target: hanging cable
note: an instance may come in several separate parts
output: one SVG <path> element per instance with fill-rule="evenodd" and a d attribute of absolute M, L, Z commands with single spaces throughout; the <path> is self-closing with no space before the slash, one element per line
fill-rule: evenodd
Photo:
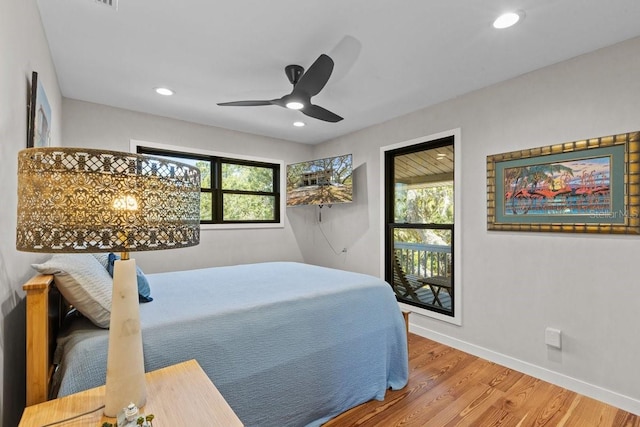
<path fill-rule="evenodd" d="M 342 253 L 337 251 L 336 251 L 326 235 L 320 223 L 318 226 L 323 236 L 331 249 L 334 253 L 334 254 L 339 255 Z"/>

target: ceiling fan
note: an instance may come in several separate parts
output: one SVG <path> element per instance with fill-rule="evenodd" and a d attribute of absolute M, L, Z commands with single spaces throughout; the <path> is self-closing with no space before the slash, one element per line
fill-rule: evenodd
<path fill-rule="evenodd" d="M 299 110 L 304 114 L 310 117 L 329 122 L 337 122 L 343 120 L 343 118 L 332 112 L 322 107 L 311 103 L 311 98 L 319 93 L 326 84 L 330 77 L 334 67 L 334 62 L 327 54 L 321 54 L 305 73 L 303 66 L 295 65 L 286 65 L 285 72 L 289 80 L 294 86 L 292 92 L 280 98 L 268 100 L 252 100 L 218 103 L 219 106 L 256 106 L 275 105 L 295 110 Z"/>

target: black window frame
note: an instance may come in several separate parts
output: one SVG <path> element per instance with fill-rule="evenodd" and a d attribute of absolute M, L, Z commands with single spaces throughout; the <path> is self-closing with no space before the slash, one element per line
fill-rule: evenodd
<path fill-rule="evenodd" d="M 434 150 L 441 147 L 450 146 L 454 147 L 457 142 L 455 135 L 425 141 L 386 151 L 384 157 L 385 204 L 384 208 L 385 234 L 385 279 L 388 283 L 393 284 L 394 235 L 395 228 L 437 229 L 451 230 L 451 310 L 446 310 L 431 304 L 426 304 L 403 298 L 396 298 L 399 302 L 443 315 L 452 318 L 456 316 L 456 307 L 455 262 L 455 239 L 456 219 L 454 215 L 454 223 L 448 224 L 395 222 L 395 166 L 394 161 L 397 156 L 414 153 L 426 150 Z M 454 171 L 454 187 L 456 177 Z"/>
<path fill-rule="evenodd" d="M 152 156 L 168 156 L 176 158 L 209 162 L 211 177 L 211 188 L 201 188 L 201 193 L 210 194 L 212 199 L 212 204 L 211 220 L 201 220 L 200 224 L 280 224 L 281 218 L 280 164 L 235 158 L 224 156 L 201 154 L 141 146 L 136 146 L 137 153 Z M 274 219 L 270 220 L 223 220 L 223 207 L 224 194 L 254 195 L 274 197 Z M 261 191 L 231 190 L 222 190 L 222 164 L 230 164 L 271 169 L 273 174 L 273 181 L 272 185 L 273 191 L 269 192 Z"/>

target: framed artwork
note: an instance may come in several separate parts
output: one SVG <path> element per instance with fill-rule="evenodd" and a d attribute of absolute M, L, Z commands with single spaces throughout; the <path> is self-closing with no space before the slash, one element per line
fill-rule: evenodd
<path fill-rule="evenodd" d="M 606 233 L 619 234 L 640 234 L 640 131 L 487 156 L 487 228 L 491 230 L 514 231 Z"/>
<path fill-rule="evenodd" d="M 38 72 L 32 72 L 31 91 L 28 112 L 28 126 L 27 147 L 45 147 L 50 145 L 51 129 L 51 109 L 43 86 L 38 78 Z"/>

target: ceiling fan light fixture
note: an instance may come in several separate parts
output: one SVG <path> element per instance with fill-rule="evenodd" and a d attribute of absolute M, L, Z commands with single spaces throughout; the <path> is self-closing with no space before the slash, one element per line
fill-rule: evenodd
<path fill-rule="evenodd" d="M 174 94 L 174 91 L 170 89 L 163 87 L 158 87 L 154 89 L 156 93 L 165 96 L 170 96 Z"/>
<path fill-rule="evenodd" d="M 497 29 L 505 29 L 510 27 L 514 25 L 520 21 L 524 16 L 524 11 L 515 11 L 513 12 L 508 12 L 501 15 L 493 22 L 493 27 Z"/>
<path fill-rule="evenodd" d="M 290 101 L 286 103 L 286 107 L 290 109 L 297 110 L 301 110 L 303 107 L 304 109 L 304 104 L 302 102 L 296 101 Z"/>

